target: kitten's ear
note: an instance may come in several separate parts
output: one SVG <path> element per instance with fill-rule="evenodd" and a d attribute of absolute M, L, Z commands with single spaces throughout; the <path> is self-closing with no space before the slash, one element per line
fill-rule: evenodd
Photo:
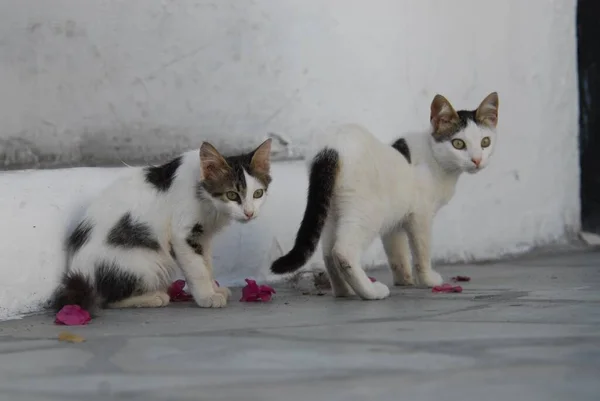
<path fill-rule="evenodd" d="M 431 104 L 430 119 L 431 124 L 434 130 L 434 134 L 441 133 L 453 128 L 455 124 L 459 121 L 459 117 L 451 104 L 444 96 L 437 94 L 434 98 Z"/>
<path fill-rule="evenodd" d="M 203 142 L 200 148 L 201 180 L 218 178 L 227 173 L 230 168 L 225 159 L 217 150 L 214 146 L 207 142 Z"/>
<path fill-rule="evenodd" d="M 269 173 L 270 167 L 270 163 L 271 145 L 272 139 L 270 138 L 265 141 L 257 148 L 252 152 L 251 166 L 252 170 L 261 172 L 265 173 Z"/>
<path fill-rule="evenodd" d="M 496 128 L 498 116 L 499 101 L 497 92 L 493 92 L 486 97 L 481 103 L 477 109 L 476 113 L 476 117 L 477 121 L 492 128 Z"/>

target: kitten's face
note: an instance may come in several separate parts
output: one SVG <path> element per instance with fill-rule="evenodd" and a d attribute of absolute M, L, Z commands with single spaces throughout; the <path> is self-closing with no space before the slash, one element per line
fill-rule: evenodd
<path fill-rule="evenodd" d="M 497 135 L 496 130 L 498 107 L 498 95 L 494 92 L 486 97 L 477 109 L 472 111 L 461 110 L 456 112 L 448 101 L 442 95 L 437 95 L 434 99 L 431 106 L 431 122 L 433 130 L 431 138 L 431 147 L 435 158 L 442 167 L 449 171 L 458 171 L 472 173 L 477 173 L 487 166 L 494 149 Z"/>
<path fill-rule="evenodd" d="M 219 211 L 228 215 L 241 222 L 249 222 L 258 216 L 260 209 L 266 198 L 268 187 L 271 181 L 270 172 L 270 150 L 271 140 L 269 139 L 251 153 L 236 156 L 224 157 L 211 145 L 205 142 L 200 149 L 201 169 L 201 187 L 203 192 L 208 195 L 203 197 L 209 199 Z"/>

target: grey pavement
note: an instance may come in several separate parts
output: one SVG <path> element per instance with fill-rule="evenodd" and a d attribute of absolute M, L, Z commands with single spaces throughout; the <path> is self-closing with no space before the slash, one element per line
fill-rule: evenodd
<path fill-rule="evenodd" d="M 476 265 L 437 266 L 446 279 L 457 274 L 472 276 L 461 294 L 433 294 L 430 290 L 393 288 L 391 298 L 382 301 L 334 300 L 328 293 L 321 296 L 283 287 L 269 304 L 238 303 L 239 290 L 234 290 L 234 299 L 225 310 L 205 310 L 189 304 L 173 304 L 161 310 L 108 310 L 86 327 L 55 327 L 51 315 L 44 314 L 0 323 L 0 400 L 142 400 L 345 401 L 384 400 L 505 401 L 600 400 L 600 252 L 579 252 Z M 58 333 L 67 329 L 86 338 L 86 342 L 77 344 L 57 342 Z M 370 274 L 389 284 L 390 272 L 383 270 Z"/>

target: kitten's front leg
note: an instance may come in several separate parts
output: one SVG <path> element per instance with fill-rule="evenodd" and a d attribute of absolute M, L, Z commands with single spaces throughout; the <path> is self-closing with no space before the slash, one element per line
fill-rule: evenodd
<path fill-rule="evenodd" d="M 399 286 L 414 286 L 415 283 L 413 278 L 409 243 L 407 234 L 404 229 L 399 229 L 386 234 L 382 237 L 382 241 L 388 260 L 389 265 L 393 275 L 394 285 Z"/>
<path fill-rule="evenodd" d="M 420 284 L 429 287 L 443 284 L 443 279 L 439 273 L 432 269 L 431 264 L 431 229 L 432 223 L 431 218 L 421 215 L 412 214 L 407 220 L 406 227 L 408 237 L 413 253 L 413 257 L 418 280 Z"/>
<path fill-rule="evenodd" d="M 192 295 L 198 306 L 206 308 L 218 308 L 225 307 L 227 303 L 227 296 L 221 292 L 214 291 L 216 286 L 214 282 L 211 270 L 212 266 L 207 265 L 203 256 L 203 247 L 194 241 L 190 241 L 189 235 L 178 235 L 173 244 L 176 255 Z"/>
<path fill-rule="evenodd" d="M 228 300 L 232 294 L 228 287 L 221 287 L 216 284 L 214 277 L 214 273 L 212 261 L 212 248 L 210 242 L 204 242 L 203 247 L 202 256 L 208 269 L 210 273 L 213 284 L 213 288 L 215 292 L 223 294 Z"/>

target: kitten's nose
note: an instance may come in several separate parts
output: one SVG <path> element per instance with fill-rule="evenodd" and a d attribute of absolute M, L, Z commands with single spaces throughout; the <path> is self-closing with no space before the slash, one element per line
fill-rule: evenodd
<path fill-rule="evenodd" d="M 481 158 L 472 158 L 472 162 L 474 163 L 476 167 L 480 167 L 479 166 L 481 162 Z"/>
<path fill-rule="evenodd" d="M 245 216 L 248 218 L 248 219 L 253 217 L 254 213 L 253 211 L 244 211 Z"/>

